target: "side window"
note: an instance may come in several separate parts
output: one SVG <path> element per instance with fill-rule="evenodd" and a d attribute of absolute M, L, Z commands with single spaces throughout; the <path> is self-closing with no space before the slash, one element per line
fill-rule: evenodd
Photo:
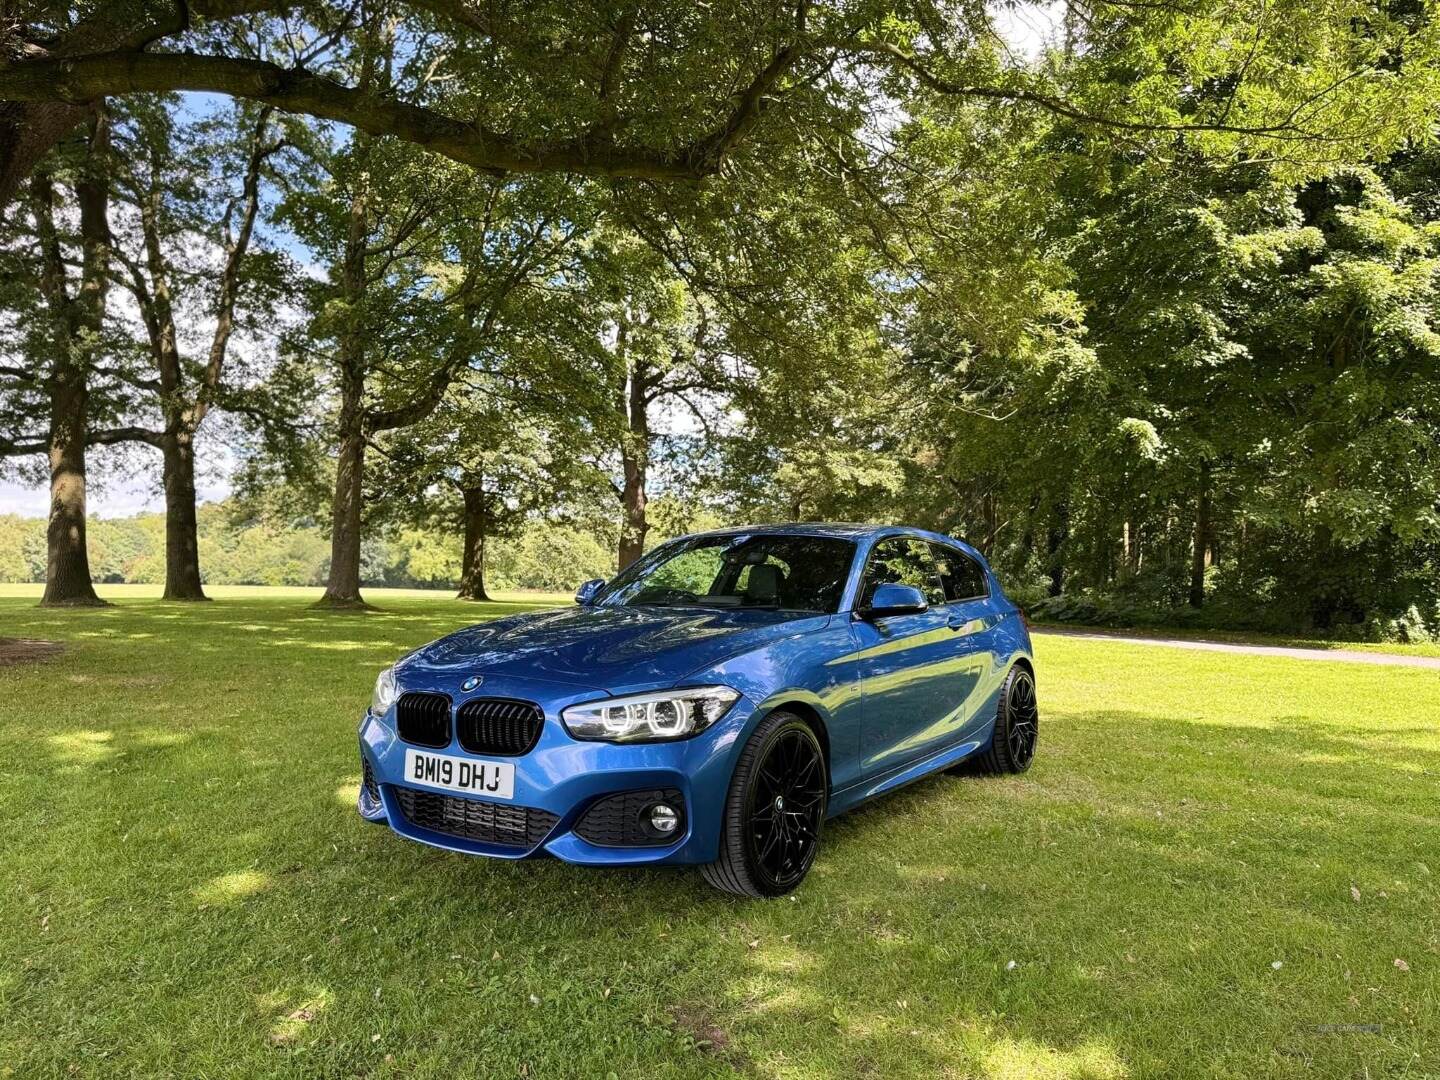
<path fill-rule="evenodd" d="M 896 537 L 879 541 L 871 551 L 861 594 L 863 602 L 867 602 L 878 584 L 887 583 L 911 585 L 921 589 L 930 604 L 937 606 L 946 603 L 944 586 L 936 567 L 928 544 L 919 540 Z"/>
<path fill-rule="evenodd" d="M 950 548 L 935 545 L 933 550 L 937 567 L 943 586 L 947 602 L 952 602 L 983 597 L 988 594 L 988 585 L 984 574 L 978 563 L 963 553 Z"/>

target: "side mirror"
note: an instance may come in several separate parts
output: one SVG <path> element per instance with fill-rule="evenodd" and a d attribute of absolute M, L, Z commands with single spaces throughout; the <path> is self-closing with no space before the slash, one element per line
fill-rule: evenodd
<path fill-rule="evenodd" d="M 867 606 L 861 609 L 859 613 L 863 618 L 870 619 L 882 617 L 923 613 L 928 610 L 928 603 L 923 592 L 915 586 L 893 583 L 882 583 L 876 587 Z"/>
<path fill-rule="evenodd" d="M 579 586 L 575 594 L 575 601 L 578 605 L 585 606 L 592 605 L 596 596 L 606 584 L 605 578 L 597 578 L 588 580 Z"/>

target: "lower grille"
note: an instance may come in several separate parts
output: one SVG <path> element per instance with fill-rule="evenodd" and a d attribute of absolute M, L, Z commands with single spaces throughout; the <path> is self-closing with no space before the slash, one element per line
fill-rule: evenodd
<path fill-rule="evenodd" d="M 362 751 L 362 784 L 367 795 L 373 800 L 378 802 L 380 797 L 378 787 L 369 761 Z"/>
<path fill-rule="evenodd" d="M 627 792 L 606 797 L 593 804 L 574 828 L 574 832 L 592 844 L 611 847 L 656 846 L 673 843 L 684 833 L 683 796 L 678 789 L 659 789 Z M 644 814 L 657 802 L 664 802 L 681 813 L 682 818 L 676 830 L 669 834 L 660 834 L 649 826 Z"/>
<path fill-rule="evenodd" d="M 397 731 L 404 741 L 419 745 L 440 748 L 448 746 L 450 742 L 450 699 L 444 694 L 411 691 L 402 695 L 396 705 Z"/>
<path fill-rule="evenodd" d="M 558 821 L 558 816 L 539 809 L 480 802 L 396 785 L 392 790 L 403 815 L 413 825 L 436 832 L 478 842 L 526 848 L 533 848 L 543 841 Z"/>
<path fill-rule="evenodd" d="M 456 712 L 456 733 L 461 746 L 472 753 L 505 756 L 518 756 L 529 752 L 538 740 L 544 723 L 543 713 L 538 706 L 530 702 L 498 698 L 477 698 L 464 702 Z"/>

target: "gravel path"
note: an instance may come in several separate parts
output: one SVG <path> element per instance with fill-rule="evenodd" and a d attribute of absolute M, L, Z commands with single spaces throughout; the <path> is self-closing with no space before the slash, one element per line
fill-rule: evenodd
<path fill-rule="evenodd" d="M 1440 657 L 1404 655 L 1348 649 L 1326 649 L 1261 645 L 1159 637 L 1135 636 L 1100 631 L 1051 628 L 1038 628 L 1033 631 L 1036 635 L 1094 638 L 1139 645 L 1164 646 L 1209 651 L 1283 657 L 1306 660 L 1351 662 L 1382 665 L 1426 668 L 1440 671 Z"/>

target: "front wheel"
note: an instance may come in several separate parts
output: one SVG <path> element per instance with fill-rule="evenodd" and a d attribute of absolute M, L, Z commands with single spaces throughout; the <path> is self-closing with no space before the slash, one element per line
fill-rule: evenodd
<path fill-rule="evenodd" d="M 988 749 L 976 755 L 974 759 L 980 771 L 987 774 L 1020 773 L 1026 771 L 1033 761 L 1038 737 L 1038 706 L 1034 678 L 1027 668 L 1016 663 L 1007 676 L 999 697 L 992 741 Z"/>
<path fill-rule="evenodd" d="M 712 886 L 737 895 L 755 898 L 775 897 L 791 892 L 801 883 L 814 861 L 826 809 L 827 785 L 823 751 L 812 728 L 798 716 L 779 709 L 764 719 L 742 749 L 725 803 L 718 860 L 701 868 L 702 875 Z"/>

